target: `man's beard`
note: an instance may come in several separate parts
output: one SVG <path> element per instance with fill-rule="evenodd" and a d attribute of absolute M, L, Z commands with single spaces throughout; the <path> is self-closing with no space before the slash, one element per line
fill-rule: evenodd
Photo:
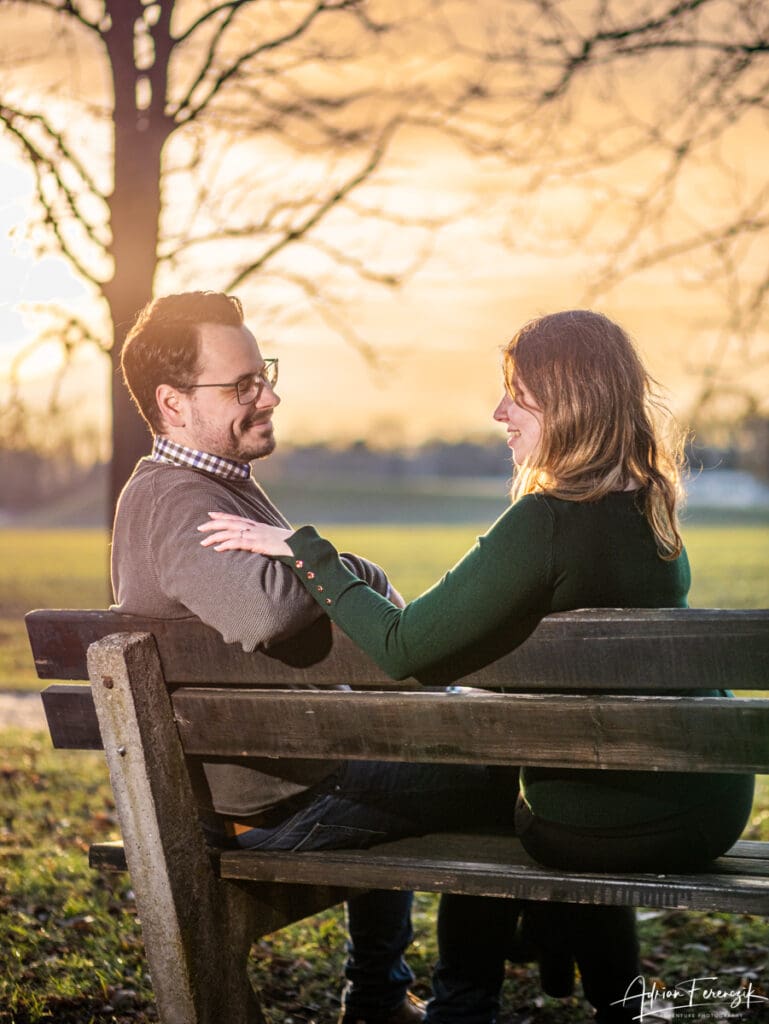
<path fill-rule="evenodd" d="M 250 450 L 242 457 L 242 461 L 254 461 L 266 458 L 276 449 L 276 439 L 272 432 L 257 449 Z"/>
<path fill-rule="evenodd" d="M 257 415 L 243 421 L 235 432 L 235 426 L 230 423 L 229 427 L 216 429 L 202 418 L 193 423 L 194 433 L 198 439 L 195 446 L 213 455 L 239 462 L 249 462 L 269 456 L 276 447 L 276 442 L 272 427 L 271 419 Z M 257 424 L 261 424 L 263 432 L 255 436 L 249 436 L 251 429 Z"/>
<path fill-rule="evenodd" d="M 234 457 L 240 461 L 249 462 L 265 458 L 273 452 L 276 446 L 276 441 L 272 427 L 271 421 L 265 421 L 261 418 L 256 418 L 252 421 L 245 422 L 239 444 L 233 436 L 233 446 L 239 453 Z M 251 426 L 264 422 L 270 429 L 257 440 L 252 442 L 246 437 Z"/>

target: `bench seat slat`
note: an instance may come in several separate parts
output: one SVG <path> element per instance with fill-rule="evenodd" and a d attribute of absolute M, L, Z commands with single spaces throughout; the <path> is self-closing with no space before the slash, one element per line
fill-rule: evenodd
<path fill-rule="evenodd" d="M 769 913 L 769 879 L 766 875 L 769 843 L 738 844 L 714 864 L 712 870 L 695 874 L 600 874 L 565 872 L 543 867 L 530 860 L 515 837 L 435 834 L 383 844 L 364 851 L 299 852 L 222 851 L 220 858 L 221 878 L 253 882 L 369 888 L 396 888 L 440 892 L 455 892 L 489 896 L 676 909 L 716 910 L 746 913 Z M 122 844 L 98 844 L 91 848 L 91 866 L 125 869 Z"/>

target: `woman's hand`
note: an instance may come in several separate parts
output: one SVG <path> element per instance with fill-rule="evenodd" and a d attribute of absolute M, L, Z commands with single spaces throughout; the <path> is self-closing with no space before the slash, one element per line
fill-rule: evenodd
<path fill-rule="evenodd" d="M 210 534 L 201 541 L 201 546 L 213 546 L 215 551 L 244 550 L 273 557 L 293 554 L 285 541 L 295 531 L 266 525 L 247 518 L 221 512 L 208 512 L 211 521 L 198 525 L 198 530 Z"/>

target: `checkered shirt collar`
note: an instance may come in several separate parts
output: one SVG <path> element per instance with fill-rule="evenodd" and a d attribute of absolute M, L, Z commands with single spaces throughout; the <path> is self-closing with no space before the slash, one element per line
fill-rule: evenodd
<path fill-rule="evenodd" d="M 165 437 L 155 436 L 151 457 L 153 461 L 162 462 L 204 470 L 212 475 L 228 480 L 239 480 L 244 481 L 249 479 L 251 472 L 250 464 L 224 458 L 190 448 L 172 441 Z"/>

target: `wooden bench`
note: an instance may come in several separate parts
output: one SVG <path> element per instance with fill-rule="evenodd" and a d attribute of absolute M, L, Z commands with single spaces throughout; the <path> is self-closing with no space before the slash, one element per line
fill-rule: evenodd
<path fill-rule="evenodd" d="M 253 1024 L 264 1017 L 245 973 L 252 940 L 341 900 L 349 893 L 370 887 L 663 908 L 684 908 L 769 914 L 769 843 L 740 842 L 706 872 L 694 875 L 608 875 L 554 871 L 535 864 L 512 836 L 429 835 L 351 852 L 291 853 L 210 850 L 199 826 L 184 755 L 249 756 L 514 764 L 525 750 L 527 764 L 620 769 L 769 773 L 769 702 L 763 699 L 719 699 L 663 695 L 686 687 L 769 690 L 769 611 L 675 610 L 582 610 L 546 617 L 516 650 L 462 680 L 463 687 L 446 692 L 388 680 L 347 638 L 321 623 L 312 635 L 270 653 L 247 654 L 198 621 L 159 622 L 98 611 L 34 611 L 25 617 L 39 676 L 51 679 L 90 679 L 90 687 L 58 683 L 42 694 L 54 747 L 105 750 L 124 842 L 91 847 L 92 865 L 130 869 L 161 1021 L 167 1024 Z"/>

